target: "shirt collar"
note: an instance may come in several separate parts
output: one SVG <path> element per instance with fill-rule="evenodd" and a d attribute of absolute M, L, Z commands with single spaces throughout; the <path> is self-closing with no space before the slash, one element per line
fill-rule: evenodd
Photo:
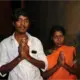
<path fill-rule="evenodd" d="M 31 44 L 31 38 L 32 38 L 30 34 L 27 32 L 26 31 L 26 35 L 28 36 L 28 46 L 32 45 Z M 19 46 L 19 45 L 16 40 L 14 36 L 15 32 L 14 32 L 11 37 L 11 40 L 15 40 L 17 45 Z"/>

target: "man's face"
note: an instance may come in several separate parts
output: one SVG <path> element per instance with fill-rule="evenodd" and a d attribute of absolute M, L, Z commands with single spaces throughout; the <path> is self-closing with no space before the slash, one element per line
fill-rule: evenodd
<path fill-rule="evenodd" d="M 64 36 L 61 31 L 56 31 L 53 36 L 53 40 L 56 46 L 61 47 L 59 46 L 63 45 L 64 41 Z"/>
<path fill-rule="evenodd" d="M 29 18 L 25 16 L 21 15 L 21 17 L 20 15 L 18 19 L 15 23 L 16 32 L 20 33 L 24 33 L 28 30 L 29 26 Z"/>

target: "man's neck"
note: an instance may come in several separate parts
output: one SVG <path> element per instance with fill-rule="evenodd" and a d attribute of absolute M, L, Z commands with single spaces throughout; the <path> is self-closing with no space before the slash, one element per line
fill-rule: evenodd
<path fill-rule="evenodd" d="M 27 37 L 26 33 L 21 34 L 16 32 L 15 31 L 14 37 L 15 35 L 15 39 L 19 42 L 18 43 L 20 42 L 23 37 L 24 39 L 24 37 L 28 39 L 28 35 Z"/>

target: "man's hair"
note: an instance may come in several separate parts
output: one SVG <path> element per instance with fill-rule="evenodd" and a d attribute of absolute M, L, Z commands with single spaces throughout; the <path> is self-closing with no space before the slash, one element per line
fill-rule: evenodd
<path fill-rule="evenodd" d="M 12 21 L 15 22 L 17 21 L 20 15 L 25 16 L 29 18 L 29 15 L 25 8 L 19 8 L 15 10 L 14 9 L 12 16 Z"/>

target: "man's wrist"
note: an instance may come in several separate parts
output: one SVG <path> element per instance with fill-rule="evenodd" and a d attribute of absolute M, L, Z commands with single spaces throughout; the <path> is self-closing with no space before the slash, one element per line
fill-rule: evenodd
<path fill-rule="evenodd" d="M 31 56 L 29 56 L 25 59 L 29 61 L 31 60 Z"/>
<path fill-rule="evenodd" d="M 17 57 L 18 61 L 24 60 L 19 56 Z"/>

